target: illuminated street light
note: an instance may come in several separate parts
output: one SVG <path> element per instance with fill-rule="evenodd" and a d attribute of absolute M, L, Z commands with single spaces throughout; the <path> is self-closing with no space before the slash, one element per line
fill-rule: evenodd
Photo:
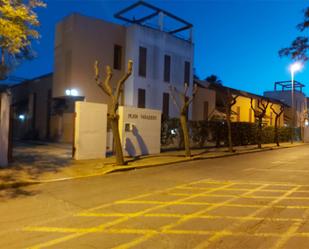
<path fill-rule="evenodd" d="M 295 72 L 300 71 L 302 69 L 303 65 L 299 62 L 294 62 L 296 63 L 291 64 L 289 68 L 291 75 L 291 82 L 292 86 L 291 91 L 291 99 L 292 97 L 291 104 L 292 114 L 291 135 L 291 143 L 293 143 L 294 137 L 294 128 L 295 124 L 294 104 L 294 80 Z"/>

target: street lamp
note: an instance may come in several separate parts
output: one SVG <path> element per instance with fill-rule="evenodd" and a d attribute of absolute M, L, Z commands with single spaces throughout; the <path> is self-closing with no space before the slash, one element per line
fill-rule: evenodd
<path fill-rule="evenodd" d="M 294 78 L 295 72 L 300 71 L 302 69 L 303 65 L 299 62 L 294 62 L 294 63 L 290 65 L 289 69 L 291 74 L 291 82 L 292 86 L 291 91 L 291 97 L 292 101 L 291 102 L 292 116 L 291 133 L 291 143 L 293 143 L 294 137 L 294 128 L 295 124 L 294 119 L 295 119 L 294 108 Z"/>

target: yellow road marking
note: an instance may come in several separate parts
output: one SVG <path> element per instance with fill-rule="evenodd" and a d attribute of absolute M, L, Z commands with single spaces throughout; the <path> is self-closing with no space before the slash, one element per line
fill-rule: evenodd
<path fill-rule="evenodd" d="M 106 230 L 98 228 L 71 228 L 49 227 L 33 227 L 28 229 L 28 231 L 34 232 L 47 232 L 70 233 L 93 233 L 116 234 L 138 234 L 142 235 L 155 234 L 167 234 L 200 235 L 212 235 L 223 232 L 222 231 L 210 230 L 178 230 L 176 229 L 163 231 L 160 229 L 155 230 L 153 229 L 128 229 L 124 228 L 116 229 L 106 229 Z M 223 234 L 226 236 L 243 236 L 266 237 L 282 237 L 286 238 L 286 235 L 281 233 L 275 233 L 267 232 L 269 233 L 241 232 L 235 232 L 224 230 Z M 293 236 L 309 237 L 309 233 L 299 233 L 293 232 Z M 300 219 L 299 222 L 303 222 Z"/>
<path fill-rule="evenodd" d="M 309 190 L 296 190 L 307 185 L 299 185 L 284 183 L 265 183 L 233 181 L 220 182 L 206 179 L 161 190 L 139 195 L 123 200 L 117 200 L 111 203 L 107 203 L 83 211 L 75 216 L 94 216 L 117 217 L 116 220 L 106 223 L 96 227 L 86 228 L 67 228 L 45 227 L 30 227 L 23 229 L 26 231 L 37 231 L 67 233 L 74 233 L 63 237 L 43 243 L 31 248 L 36 249 L 47 247 L 91 233 L 97 232 L 110 233 L 121 233 L 138 234 L 144 235 L 130 242 L 117 247 L 124 249 L 129 248 L 149 239 L 159 233 L 172 234 L 180 233 L 201 234 L 206 232 L 214 237 L 219 236 L 238 236 L 246 234 L 244 233 L 237 233 L 225 230 L 219 232 L 213 231 L 208 231 L 172 230 L 171 228 L 185 221 L 193 218 L 222 219 L 235 219 L 240 224 L 245 221 L 250 220 L 269 220 L 264 218 L 254 217 L 254 214 L 245 217 L 223 216 L 203 215 L 203 212 L 211 210 L 221 206 L 248 207 L 260 208 L 262 210 L 269 207 L 292 208 L 309 208 L 309 206 L 295 206 L 273 205 L 283 199 L 292 200 L 306 200 L 307 197 L 287 197 L 292 193 L 309 193 Z M 172 217 L 181 219 L 176 222 L 167 225 L 158 230 L 136 229 L 112 229 L 111 226 L 119 224 L 132 218 L 139 217 Z M 206 209 L 188 215 L 174 214 L 154 214 L 148 212 L 171 205 L 208 205 Z M 108 214 L 102 213 L 96 213 L 95 211 L 102 208 L 120 204 L 135 204 L 137 203 L 154 204 L 158 206 L 151 207 L 135 213 L 112 213 Z M 182 189 L 202 190 L 204 192 L 200 193 L 178 195 L 184 197 L 174 201 L 165 202 L 163 201 L 149 201 L 137 200 L 143 198 L 162 193 L 170 195 L 176 195 L 170 191 Z M 239 198 L 275 199 L 267 205 L 254 205 L 234 204 L 228 203 Z M 190 200 L 202 196 L 210 196 L 232 198 L 220 203 L 196 202 L 190 202 Z M 219 195 L 212 193 L 220 190 L 228 190 L 235 191 L 239 190 L 249 192 L 239 195 Z M 266 192 L 273 192 L 284 193 L 284 196 L 254 196 L 253 193 L 260 190 Z M 275 186 L 294 187 L 290 190 L 262 189 L 269 186 Z M 276 219 L 269 218 L 272 221 L 286 221 L 301 222 L 303 219 L 275 218 Z M 192 187 L 193 184 L 216 184 L 215 188 L 211 187 L 206 188 Z M 277 237 L 281 235 L 271 233 L 253 233 L 252 236 L 273 236 Z M 254 186 L 261 185 L 255 188 L 232 188 L 238 184 L 246 184 Z M 309 237 L 309 233 L 301 233 L 301 236 Z M 298 234 L 293 231 L 292 235 Z"/>
<path fill-rule="evenodd" d="M 292 189 L 288 191 L 283 195 L 279 197 L 275 200 L 270 203 L 266 206 L 259 209 L 255 211 L 250 215 L 247 217 L 253 217 L 269 208 L 273 207 L 274 205 L 284 199 L 291 194 L 301 187 L 302 186 L 297 186 Z M 221 234 L 223 233 L 218 232 L 220 233 L 215 234 L 212 236 L 207 240 L 198 245 L 195 249 L 207 248 L 211 243 L 225 236 Z M 242 224 L 243 222 L 245 222 L 240 220 L 237 224 L 233 224 L 226 228 L 224 231 L 227 231 Z"/>
<path fill-rule="evenodd" d="M 165 203 L 171 205 L 182 205 L 203 206 L 201 205 L 216 206 L 221 203 L 203 202 L 179 202 L 175 201 L 171 202 L 157 201 L 150 201 L 144 200 L 146 201 L 141 200 L 143 201 L 126 201 L 124 202 L 122 201 L 118 203 L 125 204 L 155 204 L 159 205 Z M 223 206 L 228 207 L 237 207 L 250 208 L 254 208 L 269 207 L 269 205 L 265 204 L 266 205 L 260 204 L 230 204 L 228 203 Z M 278 208 L 297 209 L 309 209 L 309 206 L 303 205 L 294 205 L 296 206 L 290 205 L 274 205 L 271 207 Z M 242 198 L 239 196 L 233 198 L 237 199 Z"/>
<path fill-rule="evenodd" d="M 293 223 L 287 231 L 287 232 L 283 234 L 283 235 L 272 248 L 273 249 L 278 249 L 282 247 L 291 237 L 295 235 L 296 232 L 302 224 L 306 222 L 306 221 L 309 216 L 309 209 L 307 209 L 304 213 L 302 219 L 303 217 L 303 220 Z"/>
<path fill-rule="evenodd" d="M 72 238 L 72 239 L 77 237 L 75 233 L 67 236 L 52 240 L 40 244 L 32 247 L 29 247 L 29 249 L 38 249 L 51 246 L 55 244 L 60 244 L 58 243 L 64 242 L 71 238 Z M 83 233 L 82 235 L 81 233 L 79 237 L 85 234 Z"/>
<path fill-rule="evenodd" d="M 152 233 L 150 234 L 146 234 L 146 235 L 139 238 L 130 242 L 124 244 L 119 247 L 116 248 L 118 249 L 126 249 L 141 243 L 149 239 L 158 233 Z M 233 183 L 228 183 L 230 184 L 226 184 L 215 189 L 212 189 L 205 192 L 210 193 L 212 193 L 211 192 L 227 188 L 228 187 L 233 185 Z M 193 196 L 182 198 L 178 200 L 179 202 L 188 200 L 199 196 L 201 194 L 199 193 L 195 194 L 191 195 Z M 166 203 L 153 208 L 149 208 L 153 210 L 149 210 L 143 213 L 149 213 L 147 212 L 151 211 L 164 207 L 170 206 L 170 204 Z M 161 232 L 165 230 L 161 229 L 160 228 Z"/>
<path fill-rule="evenodd" d="M 122 217 L 120 218 L 97 227 L 97 229 L 104 229 L 111 226 L 121 223 L 133 217 L 139 216 L 150 211 L 151 211 L 164 207 L 169 206 L 169 204 L 163 203 L 165 204 L 153 207 L 152 207 L 136 213 L 134 216 L 128 217 Z M 78 233 L 71 235 L 66 236 L 60 239 L 57 239 L 49 241 L 48 244 L 49 246 L 75 238 L 77 238 L 91 232 L 85 232 L 83 233 Z M 127 201 L 132 200 L 137 198 L 149 196 L 155 193 L 162 193 L 168 191 L 166 190 L 162 190 L 164 191 L 155 191 L 151 193 L 143 194 L 136 197 L 126 199 Z M 98 206 L 94 208 L 88 209 L 89 210 L 96 210 L 105 207 L 111 206 L 118 203 L 120 201 L 115 201 L 115 202 Z M 46 243 L 42 243 L 42 244 L 37 245 L 30 249 L 37 249 L 44 248 Z M 181 198 L 180 201 L 185 200 L 198 196 L 198 194 L 197 194 L 190 197 Z M 218 187 L 218 189 L 224 188 L 222 187 Z M 200 181 L 195 181 L 198 182 L 202 182 Z M 174 188 L 170 188 L 168 189 L 172 189 Z M 184 185 L 179 185 L 182 186 Z"/>
<path fill-rule="evenodd" d="M 207 219 L 227 219 L 238 220 L 242 220 L 251 221 L 249 220 L 258 221 L 262 220 L 265 221 L 275 221 L 273 222 L 279 221 L 277 222 L 284 221 L 289 221 L 294 222 L 301 221 L 304 219 L 292 218 L 278 218 L 256 217 L 238 216 L 234 216 L 206 215 L 197 215 L 196 218 Z M 105 213 L 81 213 L 75 216 L 86 217 L 135 217 L 137 213 L 113 213 L 109 214 Z M 184 214 L 160 213 L 147 213 L 143 215 L 140 216 L 143 217 L 157 217 L 176 218 L 182 218 L 186 216 L 188 216 Z"/>

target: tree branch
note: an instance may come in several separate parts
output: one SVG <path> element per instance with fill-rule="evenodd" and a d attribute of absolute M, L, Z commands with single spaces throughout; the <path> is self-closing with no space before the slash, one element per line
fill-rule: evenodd
<path fill-rule="evenodd" d="M 118 81 L 115 95 L 116 100 L 118 100 L 120 95 L 121 90 L 124 83 L 130 76 L 132 73 L 133 65 L 133 61 L 131 60 L 128 61 L 127 71 L 125 75 Z"/>
<path fill-rule="evenodd" d="M 173 89 L 173 88 L 170 84 L 169 88 L 170 92 L 173 102 L 178 110 L 180 112 L 181 112 L 181 108 L 178 102 L 177 101 L 176 97 L 175 96 L 175 89 Z"/>
<path fill-rule="evenodd" d="M 106 69 L 106 73 L 107 75 L 104 81 L 104 82 L 100 80 L 99 61 L 95 61 L 94 67 L 95 73 L 95 80 L 97 84 L 107 95 L 112 96 L 112 90 L 110 85 L 110 81 L 112 77 L 112 71 L 109 65 L 108 67 L 107 65 Z"/>
<path fill-rule="evenodd" d="M 193 88 L 192 96 L 190 97 L 189 98 L 186 102 L 187 104 L 188 107 L 192 102 L 197 92 L 197 88 L 198 90 L 196 83 Z M 186 98 L 186 93 L 185 96 Z"/>

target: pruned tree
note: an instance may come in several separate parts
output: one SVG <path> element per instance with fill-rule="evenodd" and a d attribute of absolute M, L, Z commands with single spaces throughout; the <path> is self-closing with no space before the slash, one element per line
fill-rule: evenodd
<path fill-rule="evenodd" d="M 108 64 L 106 67 L 106 76 L 104 80 L 101 80 L 99 69 L 99 64 L 97 60 L 94 65 L 95 71 L 95 80 L 98 86 L 110 97 L 111 101 L 111 105 L 109 109 L 108 117 L 111 125 L 113 136 L 115 150 L 116 156 L 116 161 L 117 165 L 125 165 L 123 154 L 120 137 L 119 132 L 119 116 L 117 112 L 119 105 L 119 99 L 125 82 L 129 77 L 132 74 L 133 62 L 132 60 L 128 60 L 127 71 L 120 79 L 117 83 L 116 87 L 114 90 L 111 84 L 111 81 L 113 74 L 111 67 Z"/>
<path fill-rule="evenodd" d="M 197 90 L 197 86 L 195 84 L 193 89 L 192 96 L 188 96 L 188 93 L 189 87 L 187 83 L 185 83 L 183 92 L 178 90 L 176 87 L 170 86 L 170 91 L 172 99 L 175 105 L 179 112 L 180 116 L 180 121 L 185 149 L 185 156 L 187 157 L 191 157 L 190 142 L 190 141 L 187 122 L 187 116 L 190 104 L 191 104 L 193 100 Z"/>
<path fill-rule="evenodd" d="M 35 27 L 39 26 L 38 15 L 33 11 L 37 7 L 44 7 L 45 3 L 40 0 L 0 0 L 0 53 L 1 57 L 0 66 L 0 80 L 6 78 L 9 72 L 16 64 L 20 59 L 28 59 L 33 57 L 33 52 L 31 48 L 31 41 L 39 38 L 39 34 Z"/>
<path fill-rule="evenodd" d="M 279 51 L 279 56 L 290 56 L 292 59 L 305 61 L 309 59 L 307 54 L 309 47 L 309 40 L 308 36 L 299 36 L 291 43 L 290 47 L 284 48 Z M 307 7 L 304 11 L 304 21 L 297 25 L 297 29 L 302 32 L 306 30 L 309 26 L 309 7 Z"/>
<path fill-rule="evenodd" d="M 280 105 L 280 111 L 277 111 L 273 106 L 274 104 L 272 103 L 270 107 L 270 108 L 273 112 L 275 115 L 275 122 L 274 131 L 275 135 L 274 136 L 274 140 L 278 147 L 279 145 L 280 147 L 279 140 L 279 132 L 278 130 L 279 120 L 284 111 L 284 106 L 282 105 Z"/>
<path fill-rule="evenodd" d="M 258 125 L 257 136 L 257 141 L 259 150 L 260 149 L 262 148 L 262 129 L 263 119 L 266 115 L 266 113 L 269 103 L 269 99 L 256 99 L 256 104 L 254 108 L 253 103 L 253 99 L 251 96 L 251 100 L 250 102 L 252 111 L 253 109 L 255 119 Z"/>
<path fill-rule="evenodd" d="M 211 82 L 210 88 L 216 91 L 217 95 L 219 98 L 221 108 L 222 108 L 225 115 L 225 120 L 227 124 L 228 136 L 228 146 L 229 152 L 233 152 L 232 134 L 231 121 L 231 116 L 235 113 L 232 111 L 232 107 L 236 104 L 239 95 L 235 93 L 232 93 L 231 89 L 222 85 L 222 81 L 216 75 L 212 75 L 206 78 L 206 79 L 210 84 Z"/>
<path fill-rule="evenodd" d="M 232 137 L 231 118 L 231 117 L 233 113 L 232 108 L 236 103 L 239 96 L 239 95 L 232 94 L 232 93 L 229 88 L 225 88 L 227 89 L 219 95 L 221 95 L 226 119 L 228 132 L 228 144 L 229 152 L 234 152 L 233 148 Z"/>

